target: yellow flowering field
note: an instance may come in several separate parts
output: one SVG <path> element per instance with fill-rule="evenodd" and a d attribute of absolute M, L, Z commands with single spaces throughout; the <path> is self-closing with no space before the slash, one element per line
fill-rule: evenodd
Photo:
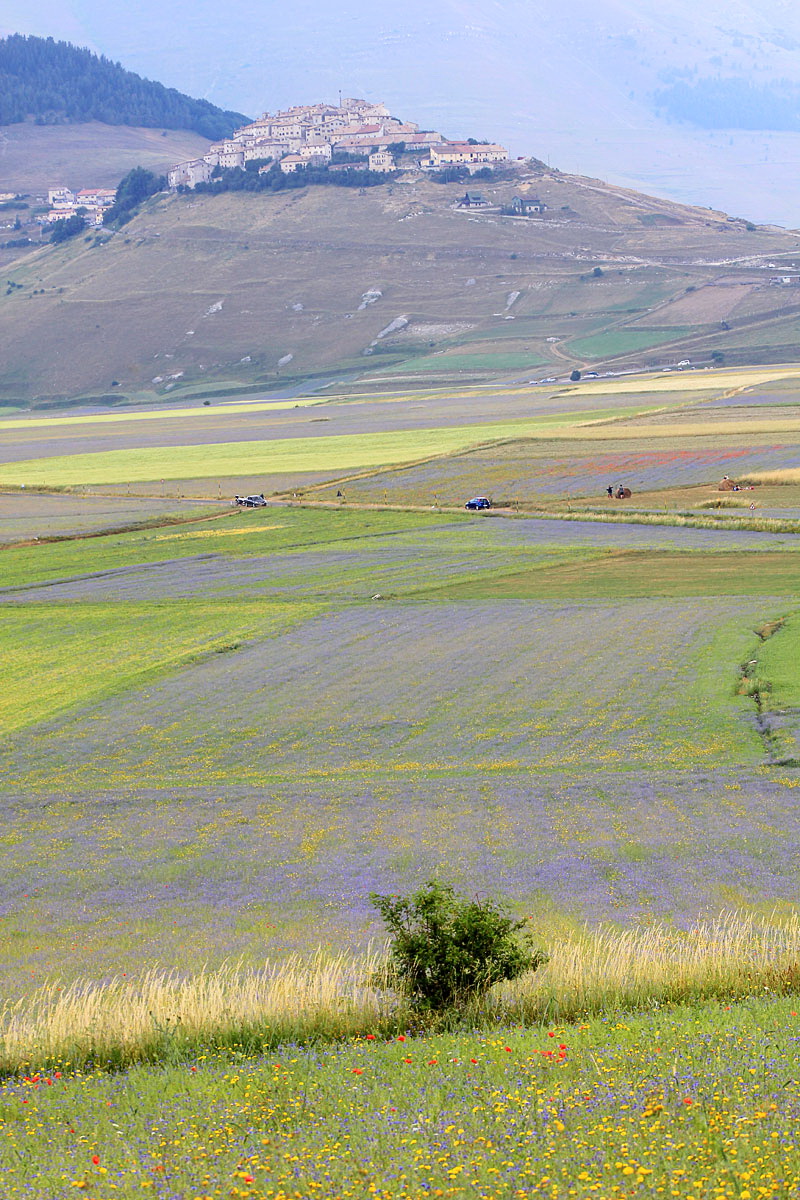
<path fill-rule="evenodd" d="M 246 1044 L 224 1056 L 203 1055 L 159 1068 L 139 1067 L 114 1075 L 61 1067 L 8 1080 L 0 1088 L 0 1164 L 4 1196 L 48 1200 L 75 1195 L 100 1200 L 116 1198 L 294 1200 L 375 1197 L 379 1200 L 417 1200 L 421 1197 L 614 1200 L 630 1197 L 677 1197 L 698 1200 L 788 1200 L 800 1191 L 798 1001 L 790 997 L 715 1003 L 638 1015 L 589 1017 L 566 1025 L 550 1023 L 428 1035 L 368 1033 L 336 1043 L 288 1044 L 264 1054 L 249 1053 Z"/>

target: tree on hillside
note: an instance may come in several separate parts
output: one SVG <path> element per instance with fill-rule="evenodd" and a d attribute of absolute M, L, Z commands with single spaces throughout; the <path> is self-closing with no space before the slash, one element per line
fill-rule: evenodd
<path fill-rule="evenodd" d="M 86 227 L 85 221 L 83 216 L 77 213 L 67 218 L 58 220 L 53 223 L 50 239 L 50 243 L 59 244 L 81 233 Z"/>
<path fill-rule="evenodd" d="M 151 196 L 166 188 L 166 179 L 162 176 L 158 176 L 142 167 L 135 167 L 121 180 L 116 192 L 115 203 L 104 213 L 104 224 L 120 226 L 130 220 L 138 206 Z"/>

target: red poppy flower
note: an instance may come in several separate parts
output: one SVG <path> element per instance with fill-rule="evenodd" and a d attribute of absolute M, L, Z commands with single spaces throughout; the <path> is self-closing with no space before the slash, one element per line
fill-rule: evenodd
<path fill-rule="evenodd" d="M 100 1164 L 100 1159 L 98 1155 L 96 1154 L 94 1155 L 93 1155 L 91 1159 L 92 1163 L 96 1166 Z"/>

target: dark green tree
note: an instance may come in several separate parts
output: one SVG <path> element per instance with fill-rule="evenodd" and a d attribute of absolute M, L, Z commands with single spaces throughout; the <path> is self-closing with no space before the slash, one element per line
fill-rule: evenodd
<path fill-rule="evenodd" d="M 495 983 L 515 979 L 527 971 L 534 970 L 546 960 L 542 953 L 520 945 L 515 935 L 524 927 L 524 922 L 516 921 L 490 900 L 468 900 L 458 897 L 451 886 L 433 880 L 413 894 L 405 897 L 386 896 L 372 893 L 369 898 L 382 916 L 391 937 L 390 956 L 399 986 L 417 1007 L 438 1012 L 458 1008 L 482 995 Z"/>
<path fill-rule="evenodd" d="M 120 182 L 117 189 L 114 204 L 104 212 L 104 225 L 120 225 L 131 219 L 136 209 L 148 198 L 167 187 L 165 178 L 138 166 L 132 169 Z"/>
<path fill-rule="evenodd" d="M 77 213 L 67 218 L 55 221 L 52 227 L 50 238 L 50 242 L 54 244 L 59 244 L 83 232 L 86 227 L 84 218 Z"/>

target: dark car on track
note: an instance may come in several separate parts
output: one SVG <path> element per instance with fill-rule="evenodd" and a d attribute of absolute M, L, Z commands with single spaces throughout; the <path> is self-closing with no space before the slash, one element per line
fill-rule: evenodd
<path fill-rule="evenodd" d="M 465 505 L 466 510 L 482 510 L 491 508 L 491 501 L 486 497 L 481 496 L 470 499 Z"/>
<path fill-rule="evenodd" d="M 234 505 L 249 508 L 256 508 L 266 506 L 266 500 L 262 493 L 261 495 L 236 496 L 233 501 Z"/>

